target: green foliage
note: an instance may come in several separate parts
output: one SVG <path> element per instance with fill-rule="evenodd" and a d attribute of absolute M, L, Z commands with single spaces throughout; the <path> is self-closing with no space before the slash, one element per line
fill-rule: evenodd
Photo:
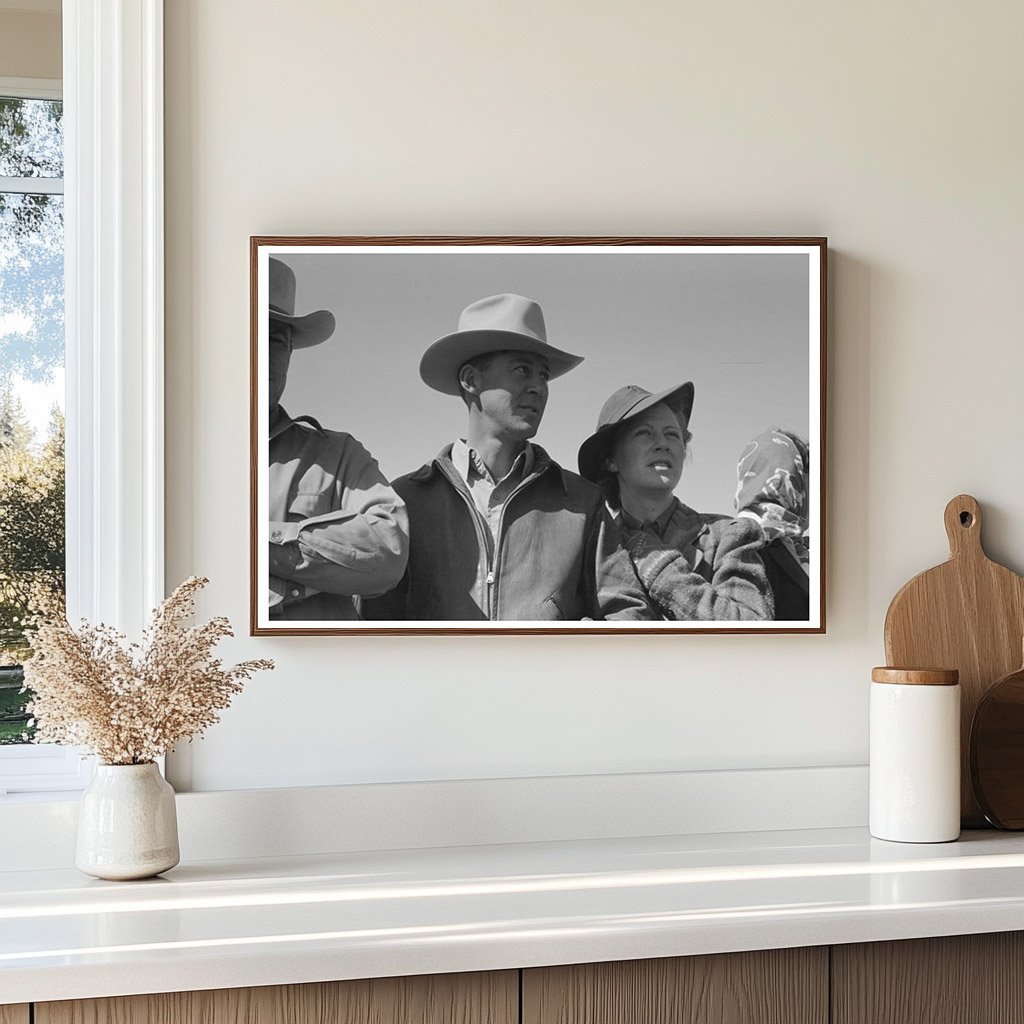
<path fill-rule="evenodd" d="M 24 707 L 28 696 L 22 692 L 23 672 L 20 666 L 10 668 L 0 667 L 0 744 L 20 744 L 31 738 L 35 730 L 35 725 L 29 725 L 30 716 Z"/>
<path fill-rule="evenodd" d="M 44 607 L 62 607 L 65 584 L 65 539 L 64 420 L 61 414 L 55 410 L 48 437 L 41 447 L 34 444 L 18 400 L 8 390 L 0 396 L 0 659 L 8 663 L 21 661 L 30 654 L 30 641 L 25 622 L 27 614 Z"/>

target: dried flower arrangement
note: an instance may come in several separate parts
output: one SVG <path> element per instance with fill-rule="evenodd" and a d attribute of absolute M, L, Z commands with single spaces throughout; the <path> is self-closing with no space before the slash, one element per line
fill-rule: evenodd
<path fill-rule="evenodd" d="M 36 741 L 82 747 L 96 754 L 102 763 L 114 765 L 149 763 L 183 739 L 194 737 L 219 720 L 219 716 L 252 673 L 274 668 L 272 660 L 250 660 L 225 669 L 212 650 L 222 638 L 234 635 L 226 618 L 218 616 L 202 626 L 185 626 L 195 611 L 195 597 L 209 580 L 193 577 L 182 583 L 154 612 L 141 644 L 126 645 L 126 637 L 110 627 L 83 622 L 77 631 L 62 617 L 38 618 L 33 638 L 34 655 L 25 663 L 25 689 L 35 693 L 27 708 L 37 721 Z"/>

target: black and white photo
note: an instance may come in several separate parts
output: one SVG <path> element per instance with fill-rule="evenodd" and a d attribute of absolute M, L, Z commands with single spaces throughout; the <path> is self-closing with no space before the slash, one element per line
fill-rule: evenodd
<path fill-rule="evenodd" d="M 824 630 L 822 509 L 825 247 L 824 239 L 254 238 L 251 243 L 252 446 L 251 623 L 254 634 L 509 632 L 817 632 Z"/>

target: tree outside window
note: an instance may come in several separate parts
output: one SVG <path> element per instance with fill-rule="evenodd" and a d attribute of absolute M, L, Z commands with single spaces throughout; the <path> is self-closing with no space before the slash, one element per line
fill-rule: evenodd
<path fill-rule="evenodd" d="M 31 636 L 25 621 L 34 609 L 63 604 L 65 579 L 63 366 L 64 356 L 64 231 L 62 102 L 0 96 L 0 745 L 30 741 L 32 729 L 24 708 L 20 663 L 31 654 Z"/>

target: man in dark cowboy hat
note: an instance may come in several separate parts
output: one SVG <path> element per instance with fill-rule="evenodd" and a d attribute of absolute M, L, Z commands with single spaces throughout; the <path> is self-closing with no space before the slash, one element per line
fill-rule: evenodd
<path fill-rule="evenodd" d="M 500 294 L 476 301 L 462 312 L 458 330 L 434 343 L 421 358 L 420 375 L 426 384 L 441 393 L 462 398 L 469 414 L 466 436 L 445 447 L 428 465 L 393 482 L 408 508 L 411 532 L 409 565 L 400 585 L 388 594 L 361 603 L 364 618 L 391 620 L 565 620 L 652 617 L 629 561 L 606 514 L 598 488 L 556 464 L 542 448 L 532 443 L 546 408 L 549 381 L 570 371 L 583 360 L 548 344 L 540 305 L 517 294 Z"/>
<path fill-rule="evenodd" d="M 336 318 L 325 309 L 299 316 L 294 314 L 296 282 L 294 271 L 273 256 L 269 260 L 269 587 L 269 612 L 272 620 L 344 620 L 357 618 L 352 595 L 379 594 L 400 581 L 407 561 L 408 523 L 404 506 L 364 447 L 349 434 L 325 429 L 311 416 L 290 417 L 280 405 L 292 352 L 325 342 L 334 332 Z"/>

